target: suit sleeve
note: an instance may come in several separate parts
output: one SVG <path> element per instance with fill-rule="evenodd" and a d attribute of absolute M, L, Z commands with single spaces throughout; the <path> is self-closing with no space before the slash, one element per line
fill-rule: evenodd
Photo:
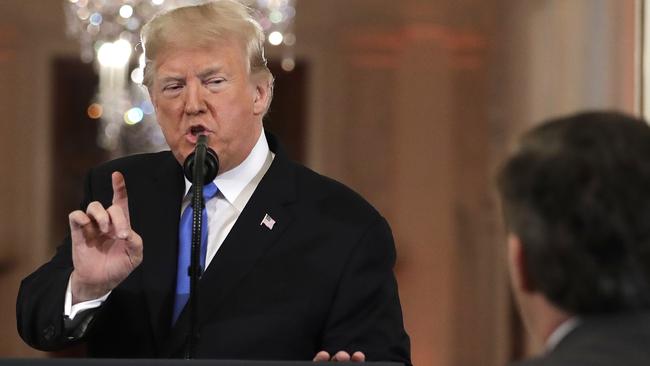
<path fill-rule="evenodd" d="M 327 323 L 323 339 L 324 349 L 332 355 L 342 349 L 351 353 L 357 351 L 364 352 L 367 361 L 395 361 L 410 365 L 410 340 L 404 329 L 401 308 L 396 281 L 393 271 L 396 253 L 391 231 L 385 219 L 379 216 L 367 229 L 348 258 Z"/>
<path fill-rule="evenodd" d="M 53 258 L 23 280 L 19 289 L 16 306 L 17 330 L 23 340 L 32 347 L 44 351 L 53 351 L 60 350 L 78 341 L 78 337 L 71 334 L 70 329 L 64 325 L 64 301 L 69 278 L 73 268 L 70 236 L 68 235 L 57 249 Z M 91 193 L 90 174 L 86 178 L 84 199 L 81 206 L 83 210 L 92 199 Z"/>

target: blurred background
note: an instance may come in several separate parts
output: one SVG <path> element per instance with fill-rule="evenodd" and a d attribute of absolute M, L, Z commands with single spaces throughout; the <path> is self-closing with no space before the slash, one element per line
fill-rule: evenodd
<path fill-rule="evenodd" d="M 510 297 L 505 266 L 505 239 L 493 182 L 496 169 L 519 133 L 545 118 L 591 108 L 605 108 L 643 114 L 643 44 L 644 0 L 271 0 L 257 2 L 268 34 L 267 54 L 278 83 L 266 127 L 278 134 L 293 158 L 356 189 L 384 214 L 392 226 L 398 252 L 397 273 L 406 327 L 411 337 L 414 365 L 500 365 L 540 348 L 527 338 Z M 151 10 L 166 5 L 164 0 L 0 0 L 0 225 L 0 357 L 53 357 L 29 348 L 18 338 L 15 321 L 15 299 L 20 280 L 50 258 L 66 232 L 68 212 L 78 207 L 83 176 L 90 167 L 115 156 L 164 147 L 138 80 L 138 46 L 131 40 L 123 63 L 110 57 L 120 53 L 119 44 L 104 49 L 108 59 L 98 59 L 103 33 L 112 31 L 127 41 Z M 94 5 L 118 1 L 119 7 L 95 14 Z"/>

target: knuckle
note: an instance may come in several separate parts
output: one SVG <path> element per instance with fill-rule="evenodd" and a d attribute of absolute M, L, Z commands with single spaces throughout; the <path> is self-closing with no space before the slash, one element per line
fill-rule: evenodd
<path fill-rule="evenodd" d="M 116 218 L 119 219 L 121 218 L 122 212 L 120 208 L 114 205 L 112 206 L 110 206 L 107 210 L 108 212 L 111 216 Z"/>
<path fill-rule="evenodd" d="M 72 211 L 74 212 L 69 213 L 68 218 L 70 224 L 79 225 L 81 225 L 88 221 L 84 212 L 79 210 Z"/>
<path fill-rule="evenodd" d="M 89 214 L 97 215 L 100 214 L 104 211 L 103 207 L 99 202 L 95 201 L 92 201 L 87 207 L 86 212 Z"/>

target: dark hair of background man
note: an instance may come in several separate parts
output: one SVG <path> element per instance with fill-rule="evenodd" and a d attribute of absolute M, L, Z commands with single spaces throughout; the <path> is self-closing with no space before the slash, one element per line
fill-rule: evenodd
<path fill-rule="evenodd" d="M 650 308 L 650 162 L 650 128 L 644 121 L 616 113 L 598 113 L 592 112 L 551 121 L 525 134 L 515 155 L 503 166 L 498 178 L 506 222 L 509 230 L 519 236 L 523 245 L 531 284 L 559 307 L 574 314 L 587 314 L 615 312 Z"/>

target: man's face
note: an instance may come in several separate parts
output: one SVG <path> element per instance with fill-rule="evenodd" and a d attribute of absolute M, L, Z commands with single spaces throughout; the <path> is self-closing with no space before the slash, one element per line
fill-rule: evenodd
<path fill-rule="evenodd" d="M 149 91 L 156 113 L 158 121 L 167 142 L 176 158 L 181 164 L 194 149 L 199 135 L 203 134 L 208 137 L 208 144 L 218 155 L 220 162 L 220 173 L 230 170 L 240 164 L 248 155 L 260 136 L 262 127 L 262 118 L 266 108 L 269 96 L 267 79 L 263 77 L 253 77 L 249 75 L 245 54 L 239 43 L 232 41 L 221 41 L 208 48 L 186 48 L 170 47 L 158 55 L 153 81 Z"/>

